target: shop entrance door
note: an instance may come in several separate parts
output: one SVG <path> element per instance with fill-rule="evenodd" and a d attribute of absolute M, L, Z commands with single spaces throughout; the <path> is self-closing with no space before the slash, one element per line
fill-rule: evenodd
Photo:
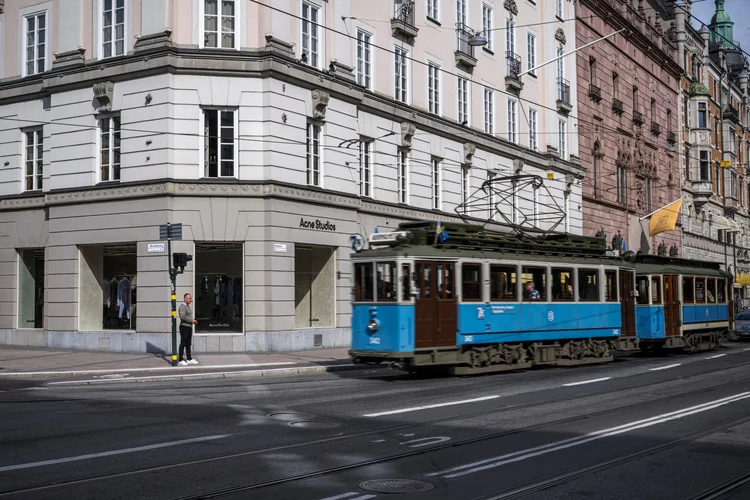
<path fill-rule="evenodd" d="M 456 345 L 456 327 L 455 272 L 455 263 L 449 262 L 434 262 L 418 261 L 416 265 L 416 275 L 417 297 L 415 301 L 415 348 L 423 348 Z"/>

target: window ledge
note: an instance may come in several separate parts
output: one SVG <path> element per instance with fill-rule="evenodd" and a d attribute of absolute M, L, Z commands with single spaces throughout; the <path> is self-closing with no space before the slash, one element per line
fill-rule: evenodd
<path fill-rule="evenodd" d="M 429 21 L 439 27 L 443 26 L 442 25 L 438 20 L 433 18 L 429 16 L 426 16 L 426 20 Z"/>

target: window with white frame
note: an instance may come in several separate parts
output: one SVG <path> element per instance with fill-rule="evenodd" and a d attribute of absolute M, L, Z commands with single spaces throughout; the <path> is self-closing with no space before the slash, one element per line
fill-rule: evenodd
<path fill-rule="evenodd" d="M 559 18 L 563 19 L 563 0 L 555 0 L 555 15 Z"/>
<path fill-rule="evenodd" d="M 359 158 L 360 162 L 359 175 L 359 196 L 372 197 L 372 164 L 371 160 L 372 146 L 372 140 L 361 140 L 359 143 Z"/>
<path fill-rule="evenodd" d="M 468 201 L 470 185 L 470 169 L 466 166 L 461 166 L 461 203 L 465 203 Z M 463 212 L 465 214 L 469 213 L 467 209 L 464 205 Z"/>
<path fill-rule="evenodd" d="M 41 127 L 36 129 L 25 131 L 25 181 L 24 190 L 28 191 L 39 190 L 43 189 L 43 131 Z"/>
<path fill-rule="evenodd" d="M 459 123 L 464 124 L 468 124 L 470 119 L 469 114 L 469 93 L 468 80 L 462 77 L 458 77 L 457 86 L 457 102 L 458 114 L 457 118 Z"/>
<path fill-rule="evenodd" d="M 440 114 L 440 68 L 436 63 L 428 62 L 428 109 L 430 113 Z"/>
<path fill-rule="evenodd" d="M 25 16 L 24 21 L 25 38 L 24 41 L 24 66 L 25 76 L 46 72 L 47 29 L 46 22 L 46 11 Z"/>
<path fill-rule="evenodd" d="M 320 15 L 320 7 L 303 1 L 302 6 L 301 43 L 302 49 L 302 61 L 315 68 L 319 68 L 321 56 L 320 51 L 320 27 L 319 23 Z"/>
<path fill-rule="evenodd" d="M 559 157 L 562 159 L 567 159 L 567 143 L 566 122 L 561 119 L 558 123 L 558 143 Z"/>
<path fill-rule="evenodd" d="M 116 115 L 99 118 L 100 147 L 100 181 L 103 182 L 120 180 L 120 151 L 121 147 L 120 126 L 120 117 Z"/>
<path fill-rule="evenodd" d="M 404 149 L 399 149 L 397 153 L 398 165 L 397 164 L 398 172 L 398 202 L 404 204 L 408 204 L 408 168 L 407 159 L 408 152 Z"/>
<path fill-rule="evenodd" d="M 372 54 L 371 41 L 372 35 L 369 33 L 358 29 L 357 34 L 357 78 L 358 84 L 368 89 L 372 90 L 371 84 L 372 68 Z"/>
<path fill-rule="evenodd" d="M 562 57 L 564 50 L 562 44 L 558 43 L 556 47 L 556 57 L 559 57 L 556 61 L 556 74 L 559 81 L 565 79 L 564 58 Z"/>
<path fill-rule="evenodd" d="M 101 57 L 105 58 L 115 56 L 120 56 L 125 54 L 125 0 L 101 0 L 102 26 L 102 50 Z"/>
<path fill-rule="evenodd" d="M 527 70 L 532 70 L 536 65 L 536 35 L 531 33 L 527 33 Z M 535 71 L 529 71 L 529 74 L 535 75 Z"/>
<path fill-rule="evenodd" d="M 433 157 L 432 162 L 431 189 L 432 205 L 433 210 L 441 210 L 441 170 L 440 159 Z"/>
<path fill-rule="evenodd" d="M 203 27 L 204 43 L 204 47 L 211 48 L 236 48 L 237 44 L 236 29 L 237 18 L 236 7 L 237 9 L 236 0 L 204 0 L 204 22 Z"/>
<path fill-rule="evenodd" d="M 459 24 L 467 25 L 467 0 L 456 0 L 457 10 L 456 22 Z"/>
<path fill-rule="evenodd" d="M 508 139 L 510 142 L 517 143 L 517 125 L 516 102 L 512 100 L 508 100 L 507 117 L 507 123 Z"/>
<path fill-rule="evenodd" d="M 306 136 L 306 179 L 307 185 L 316 186 L 321 186 L 320 145 L 321 135 L 321 126 L 312 122 L 308 122 Z"/>
<path fill-rule="evenodd" d="M 394 96 L 397 101 L 404 103 L 408 103 L 408 70 L 407 63 L 408 51 L 400 47 L 395 47 L 394 54 L 395 69 L 394 73 L 395 79 Z"/>
<path fill-rule="evenodd" d="M 426 9 L 427 17 L 435 21 L 440 21 L 440 0 L 426 0 L 427 2 Z"/>
<path fill-rule="evenodd" d="M 537 110 L 531 109 L 529 111 L 529 149 L 536 151 L 538 150 L 537 131 Z"/>
<path fill-rule="evenodd" d="M 515 54 L 515 48 L 516 50 L 515 41 L 515 22 L 510 19 L 506 19 L 506 52 L 509 54 Z"/>
<path fill-rule="evenodd" d="M 493 50 L 493 7 L 487 4 L 483 4 L 482 15 L 482 19 L 483 33 L 487 41 L 485 48 L 491 51 Z"/>
<path fill-rule="evenodd" d="M 488 88 L 484 88 L 484 132 L 488 134 L 494 134 L 494 92 Z"/>
<path fill-rule="evenodd" d="M 204 177 L 214 178 L 219 177 L 236 177 L 236 158 L 235 123 L 235 111 L 226 109 L 203 109 L 204 140 Z"/>

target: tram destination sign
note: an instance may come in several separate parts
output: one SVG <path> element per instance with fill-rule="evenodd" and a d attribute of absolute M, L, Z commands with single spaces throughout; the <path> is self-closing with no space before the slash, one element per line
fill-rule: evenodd
<path fill-rule="evenodd" d="M 370 234 L 369 241 L 372 244 L 387 244 L 394 243 L 408 236 L 408 232 L 404 231 L 394 231 L 396 232 L 376 233 Z"/>

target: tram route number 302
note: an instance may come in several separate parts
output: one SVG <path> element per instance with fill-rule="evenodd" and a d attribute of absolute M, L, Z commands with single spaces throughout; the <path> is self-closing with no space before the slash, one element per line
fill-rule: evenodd
<path fill-rule="evenodd" d="M 378 345 L 381 343 L 381 339 L 376 337 L 371 337 L 369 340 L 369 344 Z"/>

